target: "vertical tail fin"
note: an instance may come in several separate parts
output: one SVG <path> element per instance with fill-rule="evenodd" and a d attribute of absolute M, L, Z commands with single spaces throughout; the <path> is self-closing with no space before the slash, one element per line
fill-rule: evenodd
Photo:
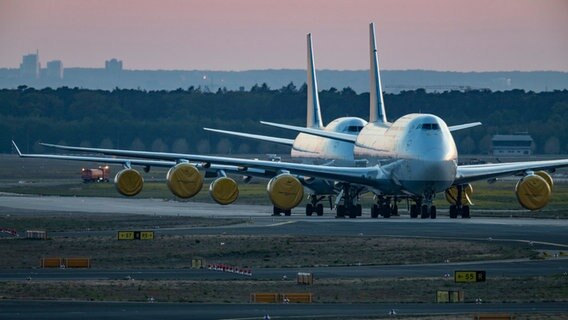
<path fill-rule="evenodd" d="M 380 74 L 379 62 L 375 34 L 375 27 L 373 22 L 370 25 L 370 93 L 370 113 L 369 122 L 387 123 L 387 122 L 384 104 Z"/>
<path fill-rule="evenodd" d="M 323 126 L 320 108 L 318 92 L 313 53 L 312 44 L 311 34 L 307 34 L 307 39 L 307 105 L 307 127 L 312 128 L 323 128 Z"/>

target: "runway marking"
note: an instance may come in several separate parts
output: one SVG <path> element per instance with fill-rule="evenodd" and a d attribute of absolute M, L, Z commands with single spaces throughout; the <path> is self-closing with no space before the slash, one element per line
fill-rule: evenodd
<path fill-rule="evenodd" d="M 292 221 L 287 221 L 271 224 L 267 225 L 268 227 L 272 227 L 284 225 L 291 224 L 298 222 L 299 221 L 294 220 Z"/>

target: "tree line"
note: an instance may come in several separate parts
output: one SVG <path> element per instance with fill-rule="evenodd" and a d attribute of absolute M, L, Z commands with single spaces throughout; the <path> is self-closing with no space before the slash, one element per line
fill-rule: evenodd
<path fill-rule="evenodd" d="M 279 89 L 273 89 L 264 84 L 254 86 L 249 90 L 230 91 L 222 88 L 215 92 L 193 87 L 171 91 L 151 91 L 124 89 L 115 89 L 111 91 L 76 88 L 37 89 L 21 86 L 16 89 L 0 89 L 0 153 L 13 153 L 10 140 L 15 139 L 25 152 L 44 152 L 37 142 L 44 142 L 95 147 L 130 148 L 140 150 L 204 153 L 239 154 L 250 153 L 288 153 L 290 149 L 281 146 L 207 132 L 201 128 L 208 127 L 294 138 L 293 133 L 258 124 L 262 120 L 305 126 L 306 84 L 299 87 L 291 83 Z M 492 92 L 488 90 L 429 92 L 423 89 L 384 95 L 388 120 L 393 121 L 406 113 L 430 113 L 440 116 L 450 125 L 479 121 L 483 122 L 483 126 L 455 132 L 454 136 L 460 153 L 481 154 L 490 152 L 491 137 L 495 134 L 509 134 L 528 132 L 535 140 L 535 153 L 555 154 L 568 152 L 568 90 L 535 93 L 531 91 L 517 90 Z M 333 88 L 321 91 L 320 96 L 324 125 L 341 116 L 354 116 L 368 119 L 369 93 L 358 94 L 348 87 L 340 90 Z"/>

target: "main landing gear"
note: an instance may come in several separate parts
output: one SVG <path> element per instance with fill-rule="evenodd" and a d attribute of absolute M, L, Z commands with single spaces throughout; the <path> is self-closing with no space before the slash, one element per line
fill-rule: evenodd
<path fill-rule="evenodd" d="M 394 216 L 398 215 L 398 208 L 396 198 L 393 203 L 390 198 L 386 198 L 382 196 L 377 196 L 376 201 L 377 199 L 377 204 L 374 204 L 371 208 L 371 218 L 378 218 L 378 216 L 382 216 L 385 218 L 389 218 L 394 215 Z"/>
<path fill-rule="evenodd" d="M 457 187 L 457 191 L 456 204 L 452 204 L 449 209 L 449 214 L 450 218 L 454 219 L 460 216 L 463 218 L 470 218 L 470 207 L 467 205 L 464 206 L 462 203 L 462 197 L 464 190 L 464 186 L 462 185 L 458 185 Z"/>
<path fill-rule="evenodd" d="M 290 216 L 291 214 L 291 209 L 285 210 L 279 208 L 275 206 L 273 206 L 273 216 L 280 216 L 282 212 L 285 216 Z"/>
<path fill-rule="evenodd" d="M 343 184 L 342 189 L 340 193 L 337 198 L 336 211 L 336 218 L 343 218 L 346 216 L 353 219 L 357 217 L 362 215 L 362 208 L 361 204 L 356 203 L 358 194 L 360 190 L 352 190 L 349 184 Z M 339 204 L 340 201 L 343 204 Z"/>
<path fill-rule="evenodd" d="M 317 216 L 323 216 L 323 212 L 324 208 L 322 203 L 318 203 L 321 201 L 326 197 L 323 196 L 319 197 L 316 195 L 309 195 L 309 199 L 310 201 L 311 202 L 306 205 L 306 216 L 313 216 L 311 215 L 316 212 Z M 330 197 L 330 203 L 331 201 L 331 195 Z"/>

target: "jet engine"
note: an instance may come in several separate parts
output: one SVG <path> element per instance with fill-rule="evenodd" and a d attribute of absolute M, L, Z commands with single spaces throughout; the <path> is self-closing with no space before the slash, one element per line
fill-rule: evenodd
<path fill-rule="evenodd" d="M 116 188 L 119 193 L 125 196 L 134 196 L 138 194 L 142 190 L 144 182 L 141 174 L 137 171 L 131 168 L 127 168 L 122 170 L 117 173 L 114 179 L 114 183 Z"/>
<path fill-rule="evenodd" d="M 539 176 L 545 180 L 548 184 L 552 192 L 553 186 L 553 180 L 552 178 L 547 172 L 543 171 L 538 171 L 534 173 L 534 174 Z"/>
<path fill-rule="evenodd" d="M 294 208 L 302 201 L 304 194 L 304 190 L 300 181 L 295 177 L 287 173 L 283 173 L 271 179 L 267 186 L 267 192 L 271 201 L 274 206 L 283 210 L 288 210 Z"/>
<path fill-rule="evenodd" d="M 219 204 L 223 205 L 227 205 L 232 203 L 237 200 L 239 195 L 239 191 L 237 183 L 232 179 L 228 177 L 220 177 L 215 180 L 210 184 L 209 188 L 209 192 L 212 199 Z"/>
<path fill-rule="evenodd" d="M 473 187 L 469 184 L 465 184 L 462 189 L 461 200 L 461 204 L 467 206 L 472 205 L 471 196 L 473 193 Z M 453 205 L 456 205 L 458 195 L 458 191 L 457 186 L 452 186 L 445 191 L 445 197 L 448 202 Z"/>
<path fill-rule="evenodd" d="M 167 174 L 167 185 L 170 191 L 175 195 L 181 198 L 186 199 L 193 197 L 200 191 L 203 185 L 203 178 L 196 167 L 187 163 L 180 163 L 171 168 L 170 169 Z"/>
<path fill-rule="evenodd" d="M 540 171 L 533 174 L 528 175 L 519 180 L 516 186 L 515 191 L 518 202 L 525 208 L 532 211 L 541 209 L 548 204 L 551 194 L 552 179 L 545 171 Z"/>

